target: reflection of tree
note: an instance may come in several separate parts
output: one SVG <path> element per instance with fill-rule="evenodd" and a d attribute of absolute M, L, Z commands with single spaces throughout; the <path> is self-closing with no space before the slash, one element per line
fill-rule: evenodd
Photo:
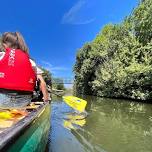
<path fill-rule="evenodd" d="M 84 131 L 86 130 L 80 129 L 78 130 L 72 130 L 73 135 L 76 137 L 83 146 L 83 149 L 84 147 L 85 151 L 94 152 L 105 152 L 101 146 L 102 145 L 96 145 L 98 144 L 94 145 L 96 144 L 92 144 L 92 139 L 93 139 L 91 134 L 89 134 L 89 132 Z"/>
<path fill-rule="evenodd" d="M 85 131 L 79 130 L 77 130 L 76 135 L 78 139 L 81 142 L 83 142 L 82 138 L 77 134 L 81 134 L 85 140 L 93 146 L 98 145 L 102 145 L 102 148 L 108 151 L 115 151 L 117 152 L 123 150 L 121 149 L 126 149 L 129 151 L 140 151 L 141 148 L 143 151 L 147 151 L 151 149 L 152 149 L 152 147 L 150 143 L 152 142 L 152 136 L 151 117 L 149 116 L 152 116 L 151 111 L 151 106 L 147 104 L 143 104 L 141 103 L 124 101 L 120 100 L 91 97 L 88 96 L 84 99 L 88 101 L 87 110 L 89 113 L 89 115 L 86 120 L 86 124 L 84 127 Z"/>
<path fill-rule="evenodd" d="M 101 98 L 97 98 L 93 97 L 93 102 L 91 99 L 91 111 L 99 111 L 100 109 L 100 113 L 104 113 L 104 115 L 112 118 L 119 119 L 123 122 L 126 123 L 124 122 L 128 121 L 135 124 L 135 125 L 137 124 L 142 127 L 143 121 L 147 120 L 147 122 L 152 123 L 149 121 L 149 117 L 151 114 L 151 107 L 146 104 L 134 102 L 130 102 L 126 100 L 110 99 Z M 149 123 L 149 125 L 147 124 L 149 127 L 150 125 Z M 96 103 L 95 101 L 96 99 Z"/>

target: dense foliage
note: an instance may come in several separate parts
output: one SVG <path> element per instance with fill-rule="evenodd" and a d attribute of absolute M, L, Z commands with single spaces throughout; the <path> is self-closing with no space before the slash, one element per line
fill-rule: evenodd
<path fill-rule="evenodd" d="M 48 86 L 52 87 L 52 74 L 50 73 L 51 72 L 46 69 L 41 67 L 42 71 L 43 69 L 43 74 L 42 75 L 47 85 L 50 85 Z"/>
<path fill-rule="evenodd" d="M 110 24 L 105 26 L 92 42 L 85 44 L 82 48 L 78 50 L 76 58 L 76 62 L 74 67 L 75 77 L 75 81 L 74 88 L 78 93 L 109 97 L 120 97 L 145 100 L 152 98 L 152 34 L 152 0 L 143 0 L 133 12 L 130 16 L 126 17 L 126 19 L 120 24 Z"/>

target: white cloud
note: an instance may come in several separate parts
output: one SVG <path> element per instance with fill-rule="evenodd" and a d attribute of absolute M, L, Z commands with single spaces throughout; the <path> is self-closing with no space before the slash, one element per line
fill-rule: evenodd
<path fill-rule="evenodd" d="M 84 24 L 88 24 L 94 21 L 96 19 L 94 18 L 85 19 L 80 17 L 81 16 L 80 11 L 86 8 L 84 7 L 87 5 L 86 0 L 79 0 L 76 4 L 72 6 L 70 10 L 66 13 L 64 15 L 62 19 L 62 24 L 73 24 L 77 25 Z"/>
<path fill-rule="evenodd" d="M 83 21 L 76 22 L 73 24 L 78 25 L 88 24 L 94 21 L 96 19 L 94 18 L 91 19 Z"/>
<path fill-rule="evenodd" d="M 51 72 L 51 73 L 55 74 L 59 71 L 65 71 L 70 70 L 68 68 L 60 66 L 54 66 L 49 62 L 45 61 L 41 61 L 41 63 L 44 65 L 42 66 Z"/>

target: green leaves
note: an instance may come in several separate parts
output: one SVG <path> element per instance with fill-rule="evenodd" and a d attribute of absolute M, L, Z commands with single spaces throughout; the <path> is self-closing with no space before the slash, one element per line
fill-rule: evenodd
<path fill-rule="evenodd" d="M 151 16 L 152 12 L 152 1 L 150 0 L 144 0 L 134 11 L 133 15 L 132 16 L 132 22 L 133 20 L 132 24 L 135 32 L 135 34 L 139 40 L 143 45 L 145 45 L 151 41 L 152 37 L 152 14 Z"/>
<path fill-rule="evenodd" d="M 114 25 L 110 24 L 106 25 L 92 42 L 86 44 L 78 51 L 76 61 L 74 68 L 75 76 L 75 87 L 78 92 L 84 94 L 92 94 L 100 96 L 113 97 L 124 97 L 136 99 L 146 100 L 152 98 L 152 90 L 151 86 L 152 82 L 152 31 L 152 0 L 144 0 L 134 11 L 132 15 L 128 17 L 120 24 L 116 24 Z"/>
<path fill-rule="evenodd" d="M 49 71 L 46 69 L 42 67 L 40 68 L 43 70 L 43 74 L 42 74 L 45 81 L 47 85 L 52 86 L 52 76 L 50 72 L 51 71 Z"/>

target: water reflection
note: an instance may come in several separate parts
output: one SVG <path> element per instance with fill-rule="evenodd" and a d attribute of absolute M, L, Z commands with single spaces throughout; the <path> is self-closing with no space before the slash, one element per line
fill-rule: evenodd
<path fill-rule="evenodd" d="M 86 115 L 84 114 L 74 113 L 70 113 L 72 114 L 66 114 L 65 120 L 63 120 L 63 124 L 64 128 L 66 128 L 70 130 L 72 129 L 75 130 L 79 128 L 84 126 L 86 124 L 86 120 L 85 119 Z"/>
<path fill-rule="evenodd" d="M 89 152 L 127 152 L 152 152 L 152 104 L 146 104 L 128 101 L 109 99 L 99 98 L 87 96 L 83 96 L 84 99 L 88 101 L 86 111 L 90 114 L 84 119 L 77 119 L 79 116 L 72 114 L 75 112 L 63 102 L 62 103 L 62 99 L 54 100 L 52 104 L 52 114 L 51 125 L 52 123 L 51 142 L 50 148 L 54 152 L 84 152 L 82 151 Z"/>

